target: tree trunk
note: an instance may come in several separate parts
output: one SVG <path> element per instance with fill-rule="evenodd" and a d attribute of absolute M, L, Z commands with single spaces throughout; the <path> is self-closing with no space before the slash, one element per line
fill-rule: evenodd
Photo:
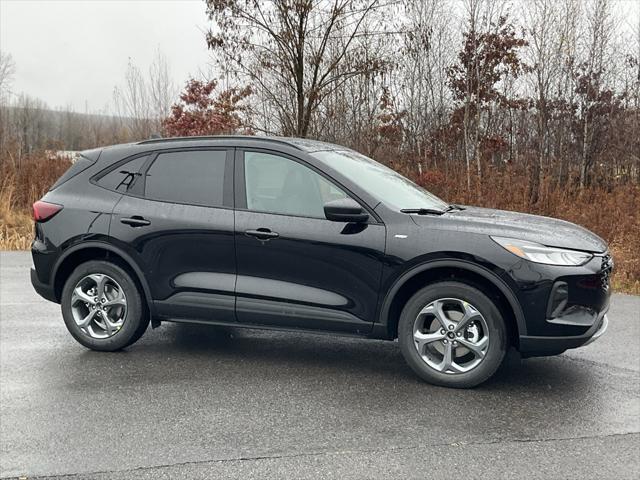
<path fill-rule="evenodd" d="M 588 126 L 588 116 L 585 110 L 584 118 L 583 133 L 582 158 L 581 158 L 580 181 L 580 187 L 583 188 L 587 185 L 588 149 L 588 133 L 589 135 Z"/>
<path fill-rule="evenodd" d="M 467 187 L 469 194 L 471 190 L 470 160 L 473 153 L 470 151 L 469 130 L 469 106 L 467 101 L 465 107 L 465 111 L 463 125 L 464 133 L 463 131 L 464 151 L 465 161 L 466 165 Z"/>

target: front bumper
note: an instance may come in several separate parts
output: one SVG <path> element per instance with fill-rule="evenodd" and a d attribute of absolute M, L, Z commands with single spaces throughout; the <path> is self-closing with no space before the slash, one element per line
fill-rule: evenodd
<path fill-rule="evenodd" d="M 525 316 L 526 329 L 520 329 L 518 349 L 523 357 L 556 355 L 568 349 L 580 347 L 600 337 L 607 328 L 608 322 L 606 315 L 609 308 L 611 293 L 609 281 L 613 263 L 609 254 L 605 253 L 597 254 L 586 264 L 574 267 L 536 264 L 524 261 L 519 262 L 510 269 L 510 278 L 516 282 L 515 291 Z"/>
<path fill-rule="evenodd" d="M 606 331 L 609 323 L 607 315 L 605 314 L 602 318 L 602 320 L 599 327 L 596 331 L 594 335 L 585 343 L 581 346 L 584 346 L 588 345 L 592 343 L 602 336 Z"/>
<path fill-rule="evenodd" d="M 609 322 L 605 311 L 585 334 L 577 336 L 556 337 L 536 336 L 520 336 L 520 352 L 523 358 L 530 357 L 557 355 L 568 349 L 576 348 L 587 345 L 594 342 L 606 332 Z"/>

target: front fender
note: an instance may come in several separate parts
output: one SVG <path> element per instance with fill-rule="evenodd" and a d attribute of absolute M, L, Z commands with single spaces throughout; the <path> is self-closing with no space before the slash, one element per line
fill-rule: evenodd
<path fill-rule="evenodd" d="M 388 335 L 388 323 L 391 305 L 395 297 L 404 285 L 415 276 L 427 271 L 442 268 L 453 268 L 473 273 L 482 277 L 501 292 L 507 300 L 514 314 L 518 330 L 518 336 L 526 335 L 527 330 L 525 319 L 521 306 L 512 290 L 507 283 L 494 272 L 487 268 L 463 259 L 450 258 L 427 261 L 413 266 L 399 276 L 392 284 L 385 294 L 381 303 L 378 317 L 374 325 L 374 335 L 380 337 L 384 337 L 384 334 Z"/>

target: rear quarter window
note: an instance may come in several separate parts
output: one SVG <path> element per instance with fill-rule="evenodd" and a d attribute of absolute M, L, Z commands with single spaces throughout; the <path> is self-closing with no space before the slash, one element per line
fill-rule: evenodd
<path fill-rule="evenodd" d="M 112 168 L 105 174 L 98 178 L 97 184 L 110 190 L 124 193 L 131 190 L 137 182 L 141 181 L 141 171 L 150 155 L 145 155 L 133 159 L 125 163 Z"/>
<path fill-rule="evenodd" d="M 92 160 L 83 156 L 79 156 L 77 159 L 57 181 L 50 187 L 49 191 L 53 190 L 80 173 L 95 163 L 95 160 Z"/>

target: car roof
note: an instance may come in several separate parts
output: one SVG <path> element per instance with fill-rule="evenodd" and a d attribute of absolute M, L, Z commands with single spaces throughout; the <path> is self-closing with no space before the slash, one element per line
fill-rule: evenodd
<path fill-rule="evenodd" d="M 235 140 L 245 145 L 254 143 L 257 144 L 271 143 L 288 145 L 289 146 L 308 153 L 320 151 L 329 151 L 345 150 L 348 148 L 341 146 L 325 142 L 304 138 L 289 137 L 267 136 L 233 135 L 217 135 L 215 136 L 201 136 L 181 137 L 157 138 L 141 141 L 134 144 L 137 145 L 166 145 L 170 148 L 174 143 L 197 145 L 211 145 L 224 142 L 226 144 L 231 143 Z"/>

